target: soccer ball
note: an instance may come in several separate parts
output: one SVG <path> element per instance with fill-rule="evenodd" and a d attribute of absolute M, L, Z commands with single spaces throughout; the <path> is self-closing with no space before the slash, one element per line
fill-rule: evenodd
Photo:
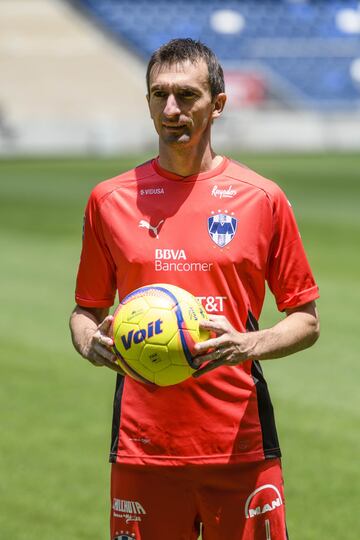
<path fill-rule="evenodd" d="M 208 318 L 206 312 L 193 295 L 183 289 L 176 286 L 165 284 L 151 284 L 137 289 L 125 297 L 115 311 L 112 329 L 114 348 L 118 363 L 124 372 L 138 381 L 145 383 L 153 383 L 160 386 L 167 386 L 179 383 L 190 377 L 195 370 L 193 366 L 194 346 L 197 342 L 209 339 L 210 335 L 208 331 L 199 328 L 199 320 Z"/>

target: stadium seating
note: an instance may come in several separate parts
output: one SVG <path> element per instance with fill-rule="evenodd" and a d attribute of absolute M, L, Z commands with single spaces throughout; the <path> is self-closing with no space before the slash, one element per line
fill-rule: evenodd
<path fill-rule="evenodd" d="M 80 152 L 86 149 L 112 151 L 120 146 L 124 149 L 140 145 L 145 134 L 153 130 L 144 96 L 145 86 L 142 63 L 138 58 L 106 37 L 85 18 L 67 3 L 60 0 L 0 0 L 0 70 L 1 74 L 0 93 L 0 157 L 2 152 L 16 152 L 20 147 L 22 152 L 64 149 L 71 152 Z"/>
<path fill-rule="evenodd" d="M 144 59 L 148 59 L 151 52 L 161 44 L 174 37 L 192 37 L 203 41 L 213 48 L 225 66 L 232 70 L 245 71 L 260 75 L 265 82 L 268 97 L 272 97 L 291 107 L 304 107 L 323 110 L 345 110 L 360 106 L 360 82 L 351 77 L 351 65 L 360 55 L 360 3 L 352 0 L 209 0 L 97 0 L 78 0 L 80 4 L 106 28 Z"/>

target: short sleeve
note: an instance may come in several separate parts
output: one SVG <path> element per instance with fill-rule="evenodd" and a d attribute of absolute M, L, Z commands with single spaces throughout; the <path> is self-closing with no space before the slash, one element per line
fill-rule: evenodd
<path fill-rule="evenodd" d="M 319 297 L 319 291 L 307 259 L 296 221 L 290 204 L 283 192 L 279 188 L 275 193 L 272 200 L 273 222 L 273 233 L 271 241 L 267 264 L 266 278 L 271 291 L 274 294 L 279 311 L 303 305 Z"/>
<path fill-rule="evenodd" d="M 90 197 L 85 211 L 83 237 L 83 243 L 77 277 L 75 299 L 78 305 L 86 307 L 109 307 L 113 305 L 116 291 L 116 268 L 105 240 L 102 227 L 100 205 L 97 199 L 95 190 Z"/>

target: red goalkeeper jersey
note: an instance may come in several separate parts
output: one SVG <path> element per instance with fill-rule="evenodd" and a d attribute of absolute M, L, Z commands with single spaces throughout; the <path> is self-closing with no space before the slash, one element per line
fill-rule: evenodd
<path fill-rule="evenodd" d="M 180 286 L 200 298 L 208 313 L 225 315 L 236 329 L 243 332 L 256 330 L 264 299 L 266 281 L 270 287 L 280 311 L 302 305 L 318 297 L 318 289 L 309 266 L 290 204 L 278 186 L 240 164 L 226 158 L 213 170 L 184 178 L 162 169 L 157 160 L 153 160 L 119 176 L 101 183 L 92 192 L 86 210 L 83 245 L 76 287 L 76 302 L 83 307 L 111 307 L 117 290 L 120 299 L 138 287 L 160 282 Z M 272 407 L 266 383 L 259 362 L 248 360 L 237 366 L 223 366 L 196 380 L 192 378 L 172 387 L 152 387 L 118 375 L 114 403 L 111 460 L 131 464 L 182 464 L 222 463 L 260 460 L 280 455 Z"/>

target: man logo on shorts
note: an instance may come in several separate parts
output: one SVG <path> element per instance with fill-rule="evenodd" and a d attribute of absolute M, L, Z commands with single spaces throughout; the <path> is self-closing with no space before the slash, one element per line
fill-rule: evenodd
<path fill-rule="evenodd" d="M 261 515 L 274 510 L 279 507 L 283 504 L 282 498 L 278 488 L 271 484 L 267 484 L 258 488 L 251 493 L 247 499 L 245 505 L 245 518 L 253 518 L 259 515 Z"/>
<path fill-rule="evenodd" d="M 130 536 L 126 534 L 122 534 L 119 536 L 115 536 L 113 540 L 136 540 L 136 537 L 134 536 Z"/>

